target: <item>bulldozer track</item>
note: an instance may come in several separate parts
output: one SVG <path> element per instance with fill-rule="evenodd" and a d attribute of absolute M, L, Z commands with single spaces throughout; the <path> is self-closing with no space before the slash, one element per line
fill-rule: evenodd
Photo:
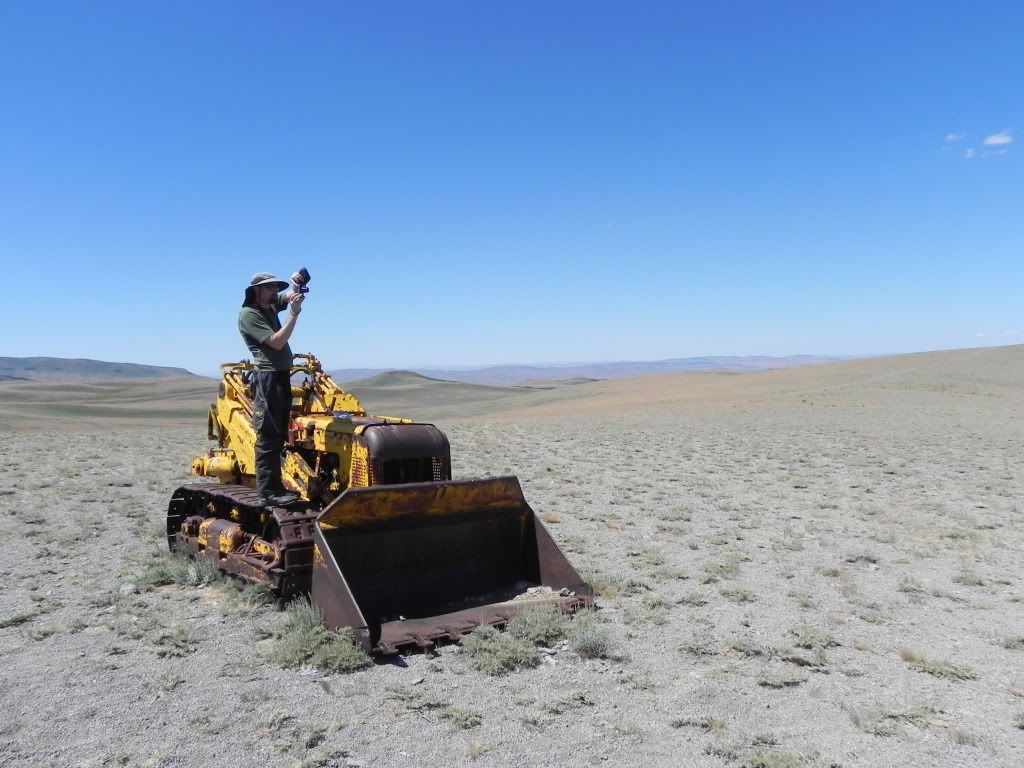
<path fill-rule="evenodd" d="M 222 571 L 250 581 L 266 584 L 284 599 L 309 590 L 313 557 L 313 527 L 319 510 L 311 507 L 297 508 L 269 507 L 260 503 L 258 493 L 248 486 L 213 483 L 197 483 L 180 486 L 173 494 L 168 507 L 167 530 L 169 549 L 198 557 L 207 557 Z"/>

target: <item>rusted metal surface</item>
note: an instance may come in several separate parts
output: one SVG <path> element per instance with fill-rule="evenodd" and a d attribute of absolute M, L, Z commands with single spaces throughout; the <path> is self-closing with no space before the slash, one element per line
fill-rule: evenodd
<path fill-rule="evenodd" d="M 516 476 L 509 476 L 477 480 L 415 483 L 361 488 L 350 488 L 325 508 L 318 518 L 318 525 L 325 528 L 342 526 L 350 528 L 366 525 L 379 525 L 391 521 L 398 526 L 405 525 L 402 519 L 429 518 L 447 518 L 455 511 L 518 510 L 529 509 Z"/>
<path fill-rule="evenodd" d="M 438 641 L 455 640 L 481 624 L 501 626 L 528 603 L 512 599 L 534 586 L 550 587 L 551 598 L 540 598 L 569 613 L 592 604 L 592 593 L 566 559 L 526 501 L 515 476 L 481 480 L 437 482 L 349 489 L 322 511 L 315 524 L 312 596 L 330 628 L 351 627 L 366 649 L 389 654 L 406 647 L 430 647 Z"/>
<path fill-rule="evenodd" d="M 168 508 L 167 531 L 170 550 L 210 559 L 221 570 L 249 580 L 264 583 L 284 598 L 309 590 L 312 564 L 313 526 L 317 512 L 310 509 L 267 508 L 259 504 L 257 491 L 246 486 L 223 484 L 197 483 L 180 487 L 174 493 Z"/>

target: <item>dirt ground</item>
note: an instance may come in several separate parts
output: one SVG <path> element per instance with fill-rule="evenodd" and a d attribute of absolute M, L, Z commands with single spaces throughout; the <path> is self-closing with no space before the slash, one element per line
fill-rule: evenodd
<path fill-rule="evenodd" d="M 457 477 L 517 474 L 531 503 L 568 556 L 600 592 L 597 622 L 614 644 L 606 658 L 582 658 L 563 646 L 553 647 L 539 666 L 495 677 L 473 670 L 459 645 L 410 655 L 344 675 L 280 668 L 265 637 L 287 614 L 245 607 L 232 585 L 139 587 L 138 574 L 162 555 L 165 505 L 194 455 L 206 449 L 204 414 L 177 426 L 16 429 L 0 432 L 0 568 L 6 585 L 0 596 L 0 766 L 416 766 L 444 764 L 491 766 L 1019 766 L 1024 764 L 1024 593 L 1022 589 L 1024 349 L 1014 348 L 841 363 L 789 371 L 717 377 L 659 376 L 581 388 L 576 396 L 511 412 L 438 422 L 450 437 Z"/>

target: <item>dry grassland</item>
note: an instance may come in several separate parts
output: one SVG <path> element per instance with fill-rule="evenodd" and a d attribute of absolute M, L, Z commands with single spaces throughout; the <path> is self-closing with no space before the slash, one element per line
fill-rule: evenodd
<path fill-rule="evenodd" d="M 169 492 L 186 477 L 189 458 L 205 448 L 205 395 L 191 391 L 188 421 L 171 412 L 182 405 L 148 405 L 139 383 L 137 408 L 158 413 L 97 416 L 92 401 L 60 401 L 76 415 L 50 421 L 36 398 L 23 419 L 9 388 L 1 390 L 0 544 L 5 588 L 0 596 L 0 766 L 418 766 L 440 764 L 495 766 L 1018 766 L 1024 763 L 1024 593 L 1022 589 L 1024 348 L 1008 348 L 899 357 L 743 375 L 684 374 L 595 383 L 509 397 L 502 412 L 436 400 L 460 477 L 516 473 L 528 498 L 568 555 L 600 592 L 600 608 L 571 639 L 530 642 L 513 671 L 492 676 L 477 649 L 453 646 L 344 674 L 282 668 L 273 639 L 290 615 L 260 606 L 252 593 L 186 569 L 173 585 L 153 586 L 153 567 L 164 565 L 163 516 Z M 439 392 L 409 392 L 408 406 L 424 413 Z"/>

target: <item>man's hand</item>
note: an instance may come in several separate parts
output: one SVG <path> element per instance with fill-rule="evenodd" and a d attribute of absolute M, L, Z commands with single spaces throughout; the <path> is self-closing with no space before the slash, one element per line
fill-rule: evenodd
<path fill-rule="evenodd" d="M 305 295 L 301 293 L 295 292 L 288 297 L 289 310 L 292 315 L 297 316 L 301 311 L 301 306 L 304 300 Z"/>

